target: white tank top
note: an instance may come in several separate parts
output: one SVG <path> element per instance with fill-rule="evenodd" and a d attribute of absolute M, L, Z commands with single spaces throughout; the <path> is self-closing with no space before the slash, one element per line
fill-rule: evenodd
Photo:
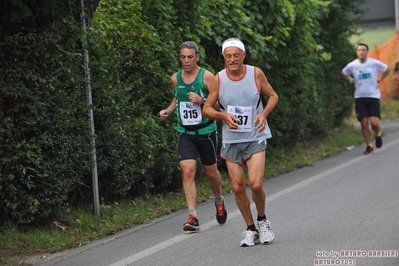
<path fill-rule="evenodd" d="M 254 122 L 255 116 L 263 111 L 263 105 L 261 99 L 260 89 L 257 87 L 255 77 L 255 68 L 249 65 L 245 65 L 246 71 L 244 77 L 240 80 L 236 81 L 229 78 L 225 69 L 219 72 L 220 83 L 219 84 L 219 95 L 220 111 L 234 114 L 239 120 L 237 123 L 240 128 L 232 130 L 228 128 L 227 124 L 223 120 L 222 131 L 222 143 L 228 144 L 233 143 L 237 143 L 258 141 L 268 139 L 272 137 L 270 129 L 266 120 L 266 126 L 264 130 L 259 133 Z"/>

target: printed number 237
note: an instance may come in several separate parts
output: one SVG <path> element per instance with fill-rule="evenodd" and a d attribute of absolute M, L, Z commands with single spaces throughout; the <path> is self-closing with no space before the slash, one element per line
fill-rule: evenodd
<path fill-rule="evenodd" d="M 240 115 L 236 116 L 238 119 L 238 121 L 236 123 L 239 125 L 246 125 L 248 120 L 248 116 L 245 116 Z"/>

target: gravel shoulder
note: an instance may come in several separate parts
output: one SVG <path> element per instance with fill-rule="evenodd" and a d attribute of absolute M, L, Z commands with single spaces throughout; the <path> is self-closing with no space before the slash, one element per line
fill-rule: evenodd
<path fill-rule="evenodd" d="M 397 118 L 391 118 L 381 119 L 380 121 L 382 134 L 384 135 L 396 132 L 399 132 L 399 117 Z M 360 123 L 358 122 L 353 124 L 354 126 L 355 127 L 360 129 Z"/>
<path fill-rule="evenodd" d="M 380 120 L 382 133 L 385 134 L 396 132 L 398 132 L 399 130 L 399 118 L 389 118 L 387 119 L 382 119 Z M 355 123 L 354 125 L 355 127 L 360 129 L 360 123 Z"/>
<path fill-rule="evenodd" d="M 390 118 L 388 119 L 383 119 L 380 121 L 382 129 L 383 134 L 386 133 L 398 132 L 399 130 L 399 118 Z"/>

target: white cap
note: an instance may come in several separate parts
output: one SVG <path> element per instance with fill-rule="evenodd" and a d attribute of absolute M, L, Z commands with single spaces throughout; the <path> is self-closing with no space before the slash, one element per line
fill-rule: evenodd
<path fill-rule="evenodd" d="M 228 47 L 235 47 L 240 48 L 244 53 L 245 51 L 245 47 L 244 45 L 240 40 L 236 39 L 231 39 L 227 40 L 223 43 L 222 48 L 222 54 L 223 54 L 225 49 Z"/>

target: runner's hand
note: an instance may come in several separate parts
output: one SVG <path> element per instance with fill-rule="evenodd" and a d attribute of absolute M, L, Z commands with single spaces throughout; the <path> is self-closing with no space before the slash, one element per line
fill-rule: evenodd
<path fill-rule="evenodd" d="M 193 92 L 190 92 L 186 95 L 188 95 L 190 102 L 198 104 L 202 104 L 202 97 L 197 94 Z"/>
<path fill-rule="evenodd" d="M 232 114 L 226 113 L 225 114 L 225 118 L 224 120 L 229 128 L 230 129 L 237 129 L 238 127 L 237 123 L 236 123 L 238 120 L 236 116 Z"/>
<path fill-rule="evenodd" d="M 160 118 L 163 120 L 166 120 L 164 119 L 168 118 L 169 114 L 167 111 L 168 110 L 161 110 L 159 113 Z"/>
<path fill-rule="evenodd" d="M 262 132 L 265 129 L 267 121 L 266 122 L 266 118 L 263 114 L 259 114 L 255 117 L 254 122 L 255 123 L 257 130 L 258 128 L 258 132 Z"/>

